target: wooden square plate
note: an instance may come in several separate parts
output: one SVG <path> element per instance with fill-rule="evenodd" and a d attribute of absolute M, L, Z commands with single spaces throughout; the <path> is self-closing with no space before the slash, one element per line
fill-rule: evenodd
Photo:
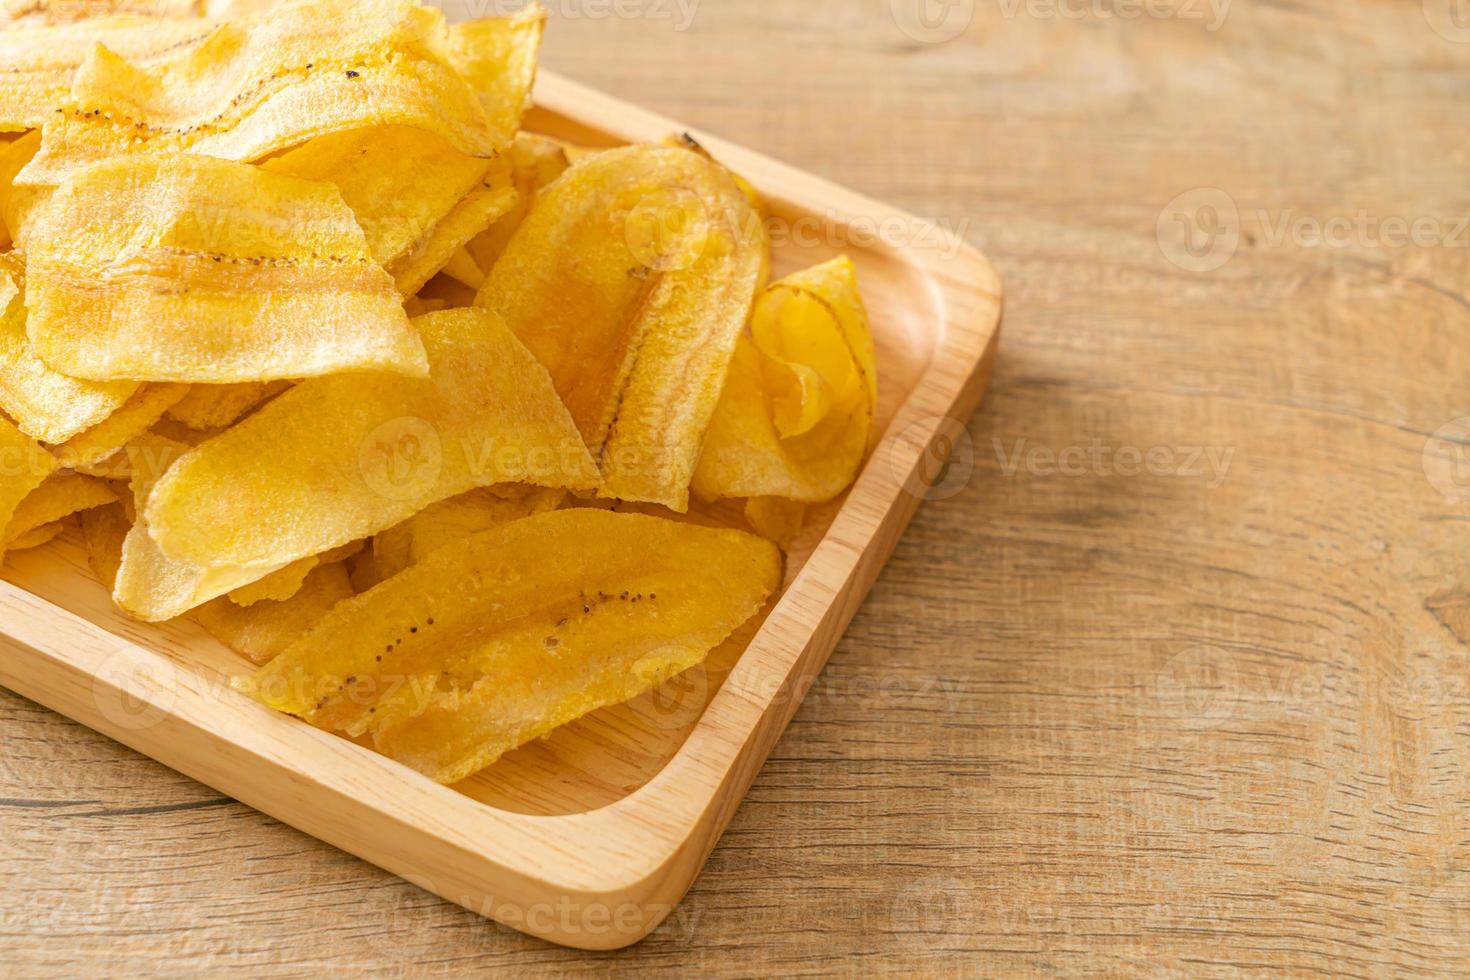
<path fill-rule="evenodd" d="M 459 786 L 443 787 L 359 745 L 268 710 L 232 690 L 228 680 L 249 666 L 187 621 L 149 627 L 122 616 L 90 572 L 81 543 L 66 536 L 47 547 L 13 555 L 0 581 L 0 684 L 87 725 L 241 801 L 486 916 L 558 943 L 589 949 L 622 948 L 648 935 L 682 898 L 886 560 L 952 445 L 951 437 L 979 402 L 994 360 L 1001 312 L 1000 282 L 983 255 L 932 225 L 702 133 L 691 131 L 717 158 L 756 184 L 772 210 L 775 276 L 848 252 L 854 259 L 872 319 L 880 366 L 879 442 L 853 490 L 818 519 L 789 557 L 785 589 L 766 617 L 723 646 L 708 662 L 634 702 L 597 713 L 516 752 Z M 685 127 L 545 73 L 527 129 L 595 146 L 659 140 Z"/>

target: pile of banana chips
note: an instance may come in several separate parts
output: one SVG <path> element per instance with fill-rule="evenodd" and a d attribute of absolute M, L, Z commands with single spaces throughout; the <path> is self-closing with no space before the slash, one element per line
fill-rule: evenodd
<path fill-rule="evenodd" d="M 841 257 L 771 283 L 767 220 L 757 193 L 689 140 L 602 150 L 522 132 L 546 15 L 541 8 L 449 26 L 436 9 L 404 0 L 287 0 L 228 4 L 67 0 L 0 7 L 0 166 L 0 524 L 7 553 L 43 546 L 70 528 L 84 539 L 94 570 L 126 613 L 151 623 L 188 615 L 259 668 L 238 683 L 265 704 L 356 739 L 444 784 L 467 778 L 509 750 L 600 707 L 628 700 L 695 664 L 766 607 L 783 582 L 783 555 L 812 505 L 834 501 L 852 484 L 869 449 L 878 392 L 873 344 L 852 263 Z"/>

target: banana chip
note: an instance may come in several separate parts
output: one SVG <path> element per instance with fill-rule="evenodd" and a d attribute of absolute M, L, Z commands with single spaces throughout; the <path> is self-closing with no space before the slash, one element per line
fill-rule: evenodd
<path fill-rule="evenodd" d="M 223 597 L 203 605 L 192 614 L 194 619 L 219 641 L 258 665 L 266 664 L 306 633 L 338 603 L 355 595 L 344 566 L 339 563 L 315 566 L 295 594 L 282 601 L 262 601 L 244 608 Z"/>
<path fill-rule="evenodd" d="M 469 20 L 449 28 L 449 58 L 475 92 L 495 133 L 504 138 L 499 147 L 508 144 L 519 129 L 524 113 L 529 106 L 547 14 L 545 8 L 534 2 L 512 16 Z"/>
<path fill-rule="evenodd" d="M 517 197 L 511 209 L 467 244 L 466 250 L 480 272 L 488 273 L 500 258 L 514 233 L 525 219 L 540 191 L 563 173 L 571 165 L 562 146 L 553 140 L 523 132 L 517 136 L 507 153 Z M 480 288 L 483 284 L 483 278 L 471 288 Z"/>
<path fill-rule="evenodd" d="M 58 465 L 56 459 L 37 443 L 7 420 L 0 418 L 0 526 L 8 526 L 21 503 L 56 470 Z"/>
<path fill-rule="evenodd" d="M 27 334 L 25 305 L 22 290 L 15 276 L 0 266 L 0 303 L 8 303 L 0 315 L 0 406 L 24 433 L 40 441 L 55 444 L 63 443 L 102 423 L 125 405 L 140 389 L 138 382 L 91 382 L 68 377 L 47 367 L 34 352 Z"/>
<path fill-rule="evenodd" d="M 294 596 L 302 587 L 311 572 L 319 566 L 342 563 L 353 557 L 363 549 L 363 542 L 356 542 L 323 554 L 298 560 L 254 583 L 231 591 L 228 596 L 231 602 L 241 607 L 248 607 L 263 601 L 283 602 Z"/>
<path fill-rule="evenodd" d="M 689 484 L 741 330 L 769 262 L 764 229 L 735 180 L 723 168 L 694 152 L 670 147 L 640 146 L 601 152 L 573 166 L 542 192 L 485 282 L 476 302 L 500 313 L 546 368 L 603 471 L 601 496 L 658 503 L 678 512 L 687 509 Z"/>
<path fill-rule="evenodd" d="M 265 170 L 336 184 L 365 234 L 370 254 L 377 263 L 391 269 L 430 237 L 436 226 L 468 195 L 480 185 L 495 163 L 462 153 L 438 136 L 405 126 L 384 126 L 333 134 L 319 138 L 261 164 Z"/>
<path fill-rule="evenodd" d="M 488 182 L 460 202 L 437 224 L 428 238 L 417 246 L 413 252 L 388 267 L 388 272 L 393 275 L 399 292 L 406 296 L 413 296 L 436 274 L 450 263 L 456 253 L 510 209 L 516 200 L 516 191 L 511 185 Z"/>
<path fill-rule="evenodd" d="M 48 187 L 14 186 L 15 178 L 34 156 L 40 145 L 41 135 L 39 130 L 32 130 L 0 148 L 0 247 L 22 247 L 25 227 L 31 214 L 37 206 L 50 196 L 52 189 Z"/>
<path fill-rule="evenodd" d="M 183 18 L 204 16 L 208 5 L 200 0 L 4 0 L 0 5 L 0 28 L 7 22 L 14 24 L 62 24 L 112 16 L 131 15 L 162 18 Z"/>
<path fill-rule="evenodd" d="M 178 55 L 203 41 L 216 26 L 208 21 L 166 20 L 137 16 L 121 15 L 113 17 L 93 17 L 72 23 L 40 24 L 25 23 L 5 31 L 0 46 L 0 131 L 36 129 L 52 119 L 58 109 L 69 102 L 73 83 L 82 64 L 90 57 L 99 44 L 137 64 L 149 64 L 166 55 Z"/>
<path fill-rule="evenodd" d="M 69 102 L 45 122 L 42 150 L 20 176 L 22 183 L 59 184 L 79 169 L 122 153 L 146 154 L 187 152 L 246 163 L 326 134 L 369 126 L 408 125 L 437 134 L 466 154 L 489 157 L 509 143 L 514 131 L 492 125 L 476 92 L 449 61 L 449 37 L 440 11 L 401 0 L 285 0 L 268 10 L 217 25 L 209 36 L 174 58 L 145 66 L 130 62 L 124 54 L 99 45 L 76 71 Z"/>
<path fill-rule="evenodd" d="M 57 457 L 65 467 L 97 475 L 107 475 L 106 471 L 96 469 L 156 424 L 168 409 L 187 394 L 189 387 L 179 384 L 151 384 L 143 386 L 119 408 L 101 422 L 54 448 Z"/>
<path fill-rule="evenodd" d="M 227 427 L 263 402 L 288 388 L 288 382 L 243 382 L 229 385 L 193 385 L 182 399 L 168 409 L 167 416 L 192 430 L 207 431 Z"/>
<path fill-rule="evenodd" d="M 760 297 L 751 322 L 750 337 L 742 336 L 694 479 L 693 490 L 701 499 L 778 497 L 799 503 L 822 503 L 839 495 L 854 479 L 868 447 L 877 400 L 876 360 L 867 318 L 850 259 L 840 258 L 773 283 Z"/>
<path fill-rule="evenodd" d="M 364 590 L 423 560 L 440 549 L 467 537 L 519 519 L 557 509 L 566 497 L 565 490 L 534 488 L 524 495 L 507 497 L 496 492 L 498 488 L 480 488 L 435 504 L 404 522 L 377 535 L 373 541 L 371 559 L 360 563 L 360 572 L 354 576 L 354 586 Z"/>
<path fill-rule="evenodd" d="M 161 480 L 154 468 L 136 466 L 130 482 L 137 519 L 125 537 L 113 589 L 113 598 L 123 610 L 146 622 L 160 622 L 180 616 L 210 600 L 270 575 L 283 566 L 284 562 L 246 567 L 209 563 L 190 563 L 173 559 L 162 552 L 152 534 L 146 516 L 148 501 Z M 146 449 L 160 459 L 173 458 L 183 460 L 188 448 L 153 433 L 138 439 L 137 447 Z M 163 475 L 179 465 L 176 461 Z"/>
<path fill-rule="evenodd" d="M 94 167 L 59 189 L 31 219 L 27 255 L 28 331 L 37 353 L 50 367 L 79 378 L 223 383 L 306 377 L 341 371 L 392 371 L 422 377 L 428 364 L 390 279 L 368 254 L 363 235 L 335 187 L 201 156 L 125 156 Z"/>
<path fill-rule="evenodd" d="M 24 536 L 78 513 L 118 502 L 118 497 L 104 481 L 70 472 L 58 472 L 49 477 L 21 501 L 14 511 L 4 531 L 5 547 L 16 547 L 15 542 Z"/>
<path fill-rule="evenodd" d="M 505 752 L 600 707 L 625 701 L 698 663 L 731 632 L 755 614 L 780 583 L 781 559 L 774 545 L 745 533 L 593 509 L 551 512 L 513 522 L 450 545 L 367 593 L 339 604 L 311 631 L 257 674 L 250 685 L 260 701 L 320 726 L 358 736 L 371 732 L 378 749 L 440 782 L 453 783 L 488 765 Z"/>
<path fill-rule="evenodd" d="M 64 522 L 60 521 L 25 531 L 6 544 L 7 551 L 22 551 L 42 546 L 50 542 L 64 531 L 66 526 Z"/>
<path fill-rule="evenodd" d="M 497 317 L 479 308 L 432 313 L 415 321 L 427 346 L 433 373 L 427 382 L 386 375 L 341 376 L 302 382 L 232 428 L 195 448 L 166 474 L 148 504 L 147 520 L 163 551 L 184 562 L 227 565 L 282 565 L 367 537 L 403 521 L 430 504 L 480 486 L 509 482 L 589 490 L 597 481 L 596 469 L 544 370 Z"/>
<path fill-rule="evenodd" d="M 122 503 L 87 510 L 81 514 L 79 519 L 90 566 L 100 582 L 111 592 L 114 586 L 121 561 L 123 545 L 131 524 L 126 509 Z"/>
<path fill-rule="evenodd" d="M 780 546 L 784 550 L 788 550 L 803 528 L 806 515 L 806 505 L 782 498 L 765 496 L 749 498 L 744 505 L 744 517 L 756 533 Z"/>
<path fill-rule="evenodd" d="M 440 272 L 476 292 L 483 285 L 485 274 L 468 250 L 467 244 L 456 250 Z"/>

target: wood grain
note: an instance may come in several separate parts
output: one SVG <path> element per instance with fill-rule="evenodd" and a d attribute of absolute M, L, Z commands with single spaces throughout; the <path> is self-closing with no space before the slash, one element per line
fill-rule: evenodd
<path fill-rule="evenodd" d="M 703 1 L 687 32 L 657 18 L 556 17 L 547 49 L 550 67 L 912 210 L 952 222 L 996 261 L 1008 286 L 1007 334 L 991 395 L 940 498 L 925 506 L 680 910 L 648 941 L 625 953 L 592 955 L 551 948 L 430 897 L 22 700 L 0 693 L 0 945 L 16 972 L 239 969 L 270 976 L 310 970 L 560 973 L 1004 972 L 1445 974 L 1470 969 L 1470 502 L 1424 454 L 1432 433 L 1470 412 L 1469 242 L 1450 232 L 1470 208 L 1463 135 L 1470 48 L 1434 33 L 1418 3 L 1235 2 L 1218 32 L 1184 19 L 1063 18 L 984 2 L 959 40 L 927 45 L 897 30 L 886 2 Z M 1191 273 L 1159 247 L 1159 217 L 1181 193 L 1221 188 L 1240 210 L 1240 248 L 1221 269 Z M 1277 231 L 1283 215 L 1320 221 L 1358 216 L 1442 220 L 1440 236 L 1402 247 L 1356 232 L 1340 247 Z M 1154 468 L 1129 461 L 1159 446 Z"/>

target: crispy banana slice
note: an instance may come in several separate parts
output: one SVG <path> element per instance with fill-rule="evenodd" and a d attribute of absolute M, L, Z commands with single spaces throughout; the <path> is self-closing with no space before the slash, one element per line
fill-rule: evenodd
<path fill-rule="evenodd" d="M 156 466 L 134 466 L 130 482 L 137 519 L 125 537 L 113 589 L 113 598 L 123 610 L 145 622 L 159 622 L 177 617 L 212 599 L 268 576 L 283 566 L 285 562 L 247 567 L 221 564 L 207 565 L 175 560 L 162 552 L 150 530 L 146 516 L 147 503 L 160 481 Z M 157 460 L 182 459 L 189 447 L 151 433 L 137 440 L 137 448 L 146 448 Z M 175 462 L 163 471 L 164 476 L 179 463 Z"/>
<path fill-rule="evenodd" d="M 449 57 L 461 76 L 466 79 L 479 99 L 494 132 L 504 138 L 499 147 L 507 145 L 520 128 L 524 113 L 529 106 L 547 14 L 542 5 L 534 2 L 511 16 L 474 19 L 454 25 L 449 30 Z"/>
<path fill-rule="evenodd" d="M 367 537 L 404 520 L 431 504 L 479 486 L 510 482 L 588 490 L 597 483 L 596 469 L 544 370 L 497 316 L 471 307 L 427 315 L 417 320 L 433 368 L 428 381 L 384 375 L 337 376 L 300 383 L 232 428 L 195 448 L 166 474 L 148 503 L 147 520 L 162 550 L 180 560 L 203 565 L 282 565 Z"/>
<path fill-rule="evenodd" d="M 265 401 L 288 388 L 290 383 L 279 381 L 275 382 L 246 382 L 224 385 L 193 385 L 185 396 L 167 411 L 167 416 L 192 430 L 207 431 L 225 428 Z"/>
<path fill-rule="evenodd" d="M 476 92 L 449 61 L 449 37 L 440 11 L 401 0 L 285 0 L 271 9 L 217 25 L 210 35 L 177 57 L 142 67 L 122 55 L 100 45 L 76 72 L 69 103 L 45 122 L 42 148 L 18 179 L 25 184 L 59 184 L 78 169 L 122 153 L 144 154 L 188 152 L 247 163 L 329 133 L 369 126 L 406 125 L 436 133 L 467 154 L 489 157 L 509 143 L 514 131 L 499 131 L 491 123 Z"/>
<path fill-rule="evenodd" d="M 95 17 L 71 23 L 39 24 L 26 23 L 6 31 L 0 45 L 0 131 L 37 129 L 53 118 L 57 109 L 68 103 L 78 70 L 100 44 L 136 64 L 150 64 L 166 56 L 177 56 L 202 42 L 217 26 L 210 21 L 166 20 L 137 16 L 121 15 L 112 17 Z"/>
<path fill-rule="evenodd" d="M 52 370 L 34 352 L 27 334 L 27 318 L 22 287 L 14 274 L 0 264 L 0 303 L 8 304 L 0 315 L 0 405 L 21 430 L 33 438 L 51 444 L 64 443 L 104 421 L 124 406 L 140 388 L 139 382 L 94 382 L 75 379 Z"/>
<path fill-rule="evenodd" d="M 799 535 L 804 526 L 807 505 L 779 497 L 764 496 L 750 498 L 745 502 L 744 516 L 750 527 L 763 537 L 778 544 L 784 550 L 789 550 L 792 543 Z"/>
<path fill-rule="evenodd" d="M 323 727 L 358 735 L 371 732 L 380 750 L 440 782 L 457 782 L 519 745 L 600 707 L 620 703 L 693 666 L 758 610 L 780 583 L 781 557 L 772 544 L 745 533 L 587 508 L 552 512 L 513 522 L 450 545 L 374 589 L 335 607 L 314 629 L 256 675 L 250 687 L 262 702 Z"/>
<path fill-rule="evenodd" d="M 355 542 L 319 555 L 300 559 L 260 580 L 230 592 L 228 596 L 229 600 L 238 606 L 247 607 L 263 601 L 283 602 L 298 592 L 312 571 L 319 566 L 342 563 L 358 554 L 363 548 L 365 542 Z"/>
<path fill-rule="evenodd" d="M 161 419 L 167 410 L 185 396 L 189 387 L 181 384 L 151 384 L 141 386 L 132 397 L 104 420 L 52 449 L 63 466 L 96 475 L 107 475 L 99 467 L 151 428 Z"/>
<path fill-rule="evenodd" d="M 764 229 L 737 183 L 726 170 L 695 152 L 671 147 L 637 146 L 599 153 L 575 165 L 543 191 L 481 288 L 476 302 L 500 313 L 546 368 L 603 471 L 602 496 L 659 503 L 681 512 L 687 508 L 689 483 L 740 332 L 769 263 Z"/>
<path fill-rule="evenodd" d="M 512 172 L 512 181 L 518 195 L 512 208 L 467 244 L 466 249 L 481 273 L 488 273 L 500 258 L 514 233 L 518 229 L 533 205 L 539 192 L 563 173 L 570 165 L 567 154 L 559 143 L 547 138 L 521 132 L 506 153 Z M 477 289 L 483 285 L 483 279 L 473 287 Z"/>
<path fill-rule="evenodd" d="M 218 640 L 258 665 L 267 663 L 307 632 L 338 603 L 355 595 L 343 563 L 314 566 L 298 590 L 282 601 L 264 600 L 244 608 L 224 597 L 203 605 L 193 613 L 193 618 Z"/>
<path fill-rule="evenodd" d="M 344 371 L 389 371 L 422 377 L 427 368 L 423 350 L 389 278 L 368 253 L 363 233 L 335 187 L 206 157 L 175 155 L 122 157 L 94 167 L 59 189 L 32 218 L 27 256 L 28 332 L 38 356 L 54 369 L 82 379 L 224 383 L 306 377 Z"/>
<path fill-rule="evenodd" d="M 373 539 L 371 559 L 360 563 L 361 569 L 353 584 L 361 588 L 371 587 L 461 539 L 522 518 L 557 509 L 566 497 L 566 491 L 559 489 L 533 488 L 523 495 L 506 496 L 496 491 L 500 488 L 489 487 L 476 489 L 433 505 L 402 523 L 380 533 Z"/>
<path fill-rule="evenodd" d="M 61 534 L 66 529 L 66 523 L 58 521 L 23 532 L 7 543 L 5 548 L 8 552 L 29 550 L 45 545 Z"/>
<path fill-rule="evenodd" d="M 151 18 L 184 18 L 205 16 L 207 5 L 203 0 L 3 0 L 0 4 L 0 29 L 11 25 L 64 24 L 85 21 L 91 19 L 132 15 Z"/>
<path fill-rule="evenodd" d="M 122 548 L 131 525 L 126 507 L 121 503 L 84 511 L 79 518 L 90 567 L 100 582 L 111 592 L 114 586 L 122 558 Z"/>
<path fill-rule="evenodd" d="M 440 137 L 406 126 L 381 126 L 323 136 L 261 164 L 264 169 L 301 178 L 329 181 L 338 187 L 366 236 L 370 253 L 378 264 L 389 267 L 410 254 L 459 202 L 479 186 L 494 162 L 462 153 Z"/>
<path fill-rule="evenodd" d="M 0 219 L 15 248 L 23 248 L 31 216 L 54 192 L 54 188 L 49 186 L 16 185 L 13 181 L 34 156 L 40 147 L 41 135 L 40 130 L 32 130 L 10 143 L 0 155 Z"/>
<path fill-rule="evenodd" d="M 518 193 L 509 183 L 509 170 L 505 167 L 495 167 L 486 177 L 479 188 L 469 194 L 436 224 L 428 236 L 416 245 L 412 251 L 387 267 L 400 293 L 412 297 L 435 275 L 449 264 L 459 250 L 513 207 Z"/>
<path fill-rule="evenodd" d="M 703 499 L 776 497 L 807 505 L 832 500 L 854 480 L 869 445 L 877 399 L 876 360 L 868 322 L 850 259 L 840 258 L 773 283 L 758 300 L 748 337 L 742 336 L 694 478 L 693 491 Z"/>
<path fill-rule="evenodd" d="M 21 502 L 58 469 L 56 458 L 7 420 L 0 418 L 0 526 L 8 526 Z"/>
<path fill-rule="evenodd" d="M 84 511 L 117 503 L 118 497 L 105 481 L 70 472 L 58 472 L 48 478 L 19 503 L 4 530 L 4 541 L 7 547 L 13 547 L 15 541 L 25 535 Z"/>

